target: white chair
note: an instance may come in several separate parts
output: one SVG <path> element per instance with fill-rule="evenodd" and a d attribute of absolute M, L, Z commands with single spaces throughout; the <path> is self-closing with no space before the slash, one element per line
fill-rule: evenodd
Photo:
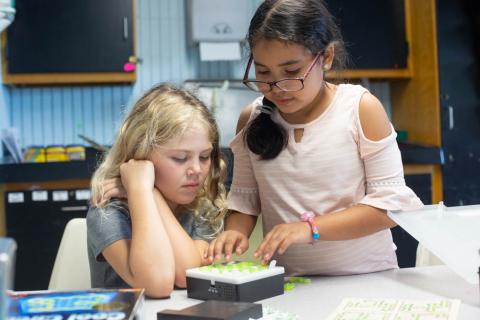
<path fill-rule="evenodd" d="M 444 264 L 441 260 L 427 249 L 420 243 L 419 243 L 417 248 L 416 257 L 416 262 L 415 266 L 418 267 L 442 265 Z"/>
<path fill-rule="evenodd" d="M 90 273 L 87 250 L 87 236 L 86 219 L 82 218 L 76 218 L 69 221 L 66 226 L 61 240 L 50 279 L 48 290 L 74 290 L 87 289 L 91 288 Z"/>

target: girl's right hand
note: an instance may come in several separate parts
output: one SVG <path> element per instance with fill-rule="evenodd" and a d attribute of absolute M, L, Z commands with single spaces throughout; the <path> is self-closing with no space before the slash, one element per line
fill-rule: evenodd
<path fill-rule="evenodd" d="M 215 239 L 211 242 L 207 251 L 204 258 L 211 262 L 222 259 L 224 254 L 226 262 L 230 260 L 234 251 L 236 255 L 240 255 L 248 250 L 249 244 L 248 237 L 244 234 L 238 231 L 234 230 L 229 230 L 223 232 Z"/>
<path fill-rule="evenodd" d="M 127 194 L 134 190 L 153 190 L 154 187 L 155 175 L 154 167 L 152 162 L 148 160 L 137 160 L 131 159 L 127 162 L 123 163 L 120 167 L 121 182 L 126 191 Z"/>

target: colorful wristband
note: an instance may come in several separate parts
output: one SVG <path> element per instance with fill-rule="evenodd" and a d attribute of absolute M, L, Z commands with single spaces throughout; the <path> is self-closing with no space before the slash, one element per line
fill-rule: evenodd
<path fill-rule="evenodd" d="M 317 227 L 314 220 L 315 215 L 314 213 L 310 211 L 305 211 L 301 216 L 301 221 L 306 222 L 310 225 L 312 231 L 312 235 L 313 241 L 317 241 L 320 237 L 320 235 Z"/>

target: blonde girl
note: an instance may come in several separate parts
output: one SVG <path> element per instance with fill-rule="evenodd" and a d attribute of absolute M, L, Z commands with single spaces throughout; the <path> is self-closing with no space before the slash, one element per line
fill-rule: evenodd
<path fill-rule="evenodd" d="M 87 215 L 88 247 L 92 287 L 143 287 L 148 295 L 154 297 L 169 297 L 173 287 L 186 287 L 185 270 L 206 264 L 203 253 L 208 247 L 208 241 L 222 230 L 225 210 L 225 191 L 222 182 L 225 175 L 225 164 L 221 158 L 217 126 L 207 108 L 192 94 L 165 84 L 151 88 L 132 108 L 122 125 L 115 142 L 94 175 L 92 181 L 92 205 Z"/>

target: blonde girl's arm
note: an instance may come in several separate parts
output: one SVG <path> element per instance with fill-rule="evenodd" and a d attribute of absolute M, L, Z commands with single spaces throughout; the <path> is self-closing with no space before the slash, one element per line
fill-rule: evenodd
<path fill-rule="evenodd" d="M 205 257 L 204 259 L 204 253 L 208 247 L 208 243 L 203 240 L 193 240 L 187 232 L 183 228 L 175 216 L 169 208 L 162 194 L 156 188 L 154 191 L 154 197 L 156 204 L 169 238 L 171 244 L 175 262 L 175 284 L 177 287 L 184 288 L 186 287 L 186 276 L 185 271 L 190 268 L 198 267 L 209 263 Z"/>
<path fill-rule="evenodd" d="M 175 261 L 171 243 L 165 226 L 158 212 L 154 197 L 153 184 L 154 175 L 153 164 L 148 161 L 139 161 L 131 160 L 121 166 L 122 182 L 127 192 L 128 202 L 132 225 L 132 240 L 118 240 L 101 251 L 106 260 L 123 280 L 132 287 L 145 288 L 147 296 L 159 298 L 169 296 L 174 287 L 175 275 Z"/>

